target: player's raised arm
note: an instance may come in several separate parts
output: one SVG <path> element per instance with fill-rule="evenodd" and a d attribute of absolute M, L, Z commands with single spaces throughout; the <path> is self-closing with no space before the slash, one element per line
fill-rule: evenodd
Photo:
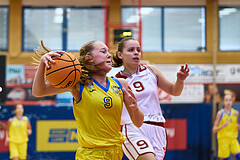
<path fill-rule="evenodd" d="M 61 93 L 68 91 L 67 89 L 62 89 L 56 88 L 50 84 L 48 83 L 46 83 L 45 76 L 45 67 L 49 67 L 48 63 L 55 63 L 52 59 L 51 57 L 54 56 L 60 56 L 58 51 L 52 51 L 48 53 L 47 53 L 41 57 L 39 65 L 35 74 L 34 80 L 33 81 L 32 92 L 33 96 L 40 97 L 49 95 L 53 95 Z"/>
<path fill-rule="evenodd" d="M 164 76 L 155 66 L 149 65 L 149 66 L 153 71 L 157 77 L 158 83 L 158 87 L 165 91 L 166 92 L 170 94 L 175 96 L 179 96 L 181 93 L 183 89 L 184 85 L 184 81 L 189 75 L 189 71 L 190 71 L 187 64 L 183 65 L 182 65 L 180 69 L 177 73 L 177 79 L 175 83 L 173 83 L 164 77 Z"/>

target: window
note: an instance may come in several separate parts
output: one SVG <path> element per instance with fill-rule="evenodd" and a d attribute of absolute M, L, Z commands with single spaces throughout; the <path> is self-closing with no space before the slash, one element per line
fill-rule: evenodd
<path fill-rule="evenodd" d="M 240 20 L 239 22 L 240 16 L 240 8 L 234 8 L 236 7 L 231 8 L 227 7 L 222 7 L 224 8 L 219 8 L 219 47 L 220 51 L 239 51 L 240 49 Z"/>
<path fill-rule="evenodd" d="M 87 42 L 89 41 L 96 40 L 104 42 L 104 10 L 100 8 L 96 8 L 92 9 L 91 8 L 89 9 L 69 9 L 68 12 L 68 27 L 67 48 L 71 49 L 72 50 L 79 51 L 81 46 Z M 85 16 L 80 16 L 83 15 Z"/>
<path fill-rule="evenodd" d="M 179 8 L 169 7 L 164 9 L 164 47 L 165 51 L 205 51 L 205 12 L 203 8 L 197 8 L 193 7 L 189 8 Z"/>
<path fill-rule="evenodd" d="M 201 51 L 205 51 L 205 8 L 203 7 L 141 7 L 142 19 L 142 47 L 143 51 Z M 123 7 L 122 10 L 122 19 L 123 23 L 129 24 L 133 23 L 134 15 L 138 15 L 133 12 L 134 9 L 129 7 Z M 135 16 L 135 22 L 138 21 L 137 16 Z"/>
<path fill-rule="evenodd" d="M 39 46 L 39 41 L 42 39 L 45 45 L 54 50 L 58 50 L 79 51 L 79 50 L 83 44 L 91 40 L 97 40 L 104 41 L 104 23 L 103 18 L 104 16 L 102 8 L 24 8 L 23 46 L 23 51 L 31 51 L 35 48 Z"/>
<path fill-rule="evenodd" d="M 161 30 L 162 24 L 162 16 L 161 11 L 163 10 L 159 7 L 142 7 L 141 11 L 142 17 L 142 47 L 143 51 L 162 51 L 162 28 Z M 138 8 L 126 7 L 122 9 L 122 23 L 131 25 L 135 24 L 139 25 L 138 22 L 139 21 L 138 16 Z M 135 38 L 138 37 L 137 33 L 137 29 L 133 29 L 133 35 Z"/>
<path fill-rule="evenodd" d="M 0 30 L 0 51 L 7 51 L 8 49 L 8 33 L 7 35 L 8 31 L 8 7 L 0 7 L 0 27 L 1 25 Z"/>
<path fill-rule="evenodd" d="M 62 44 L 62 32 L 63 14 L 63 10 L 62 8 L 50 9 L 49 8 L 43 9 L 25 8 L 24 11 L 24 18 L 23 39 L 23 50 L 28 51 L 33 51 L 33 49 L 39 46 L 39 40 L 43 40 L 44 44 L 47 46 L 52 49 L 62 50 L 63 49 Z"/>

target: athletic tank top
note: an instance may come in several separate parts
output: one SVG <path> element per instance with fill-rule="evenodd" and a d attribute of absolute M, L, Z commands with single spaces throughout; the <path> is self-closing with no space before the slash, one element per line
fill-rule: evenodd
<path fill-rule="evenodd" d="M 28 126 L 28 119 L 29 121 L 28 117 L 24 116 L 20 119 L 19 119 L 15 116 L 11 118 L 13 119 L 12 120 L 9 127 L 9 140 L 10 142 L 19 143 L 23 143 L 28 141 L 28 136 L 27 132 Z"/>
<path fill-rule="evenodd" d="M 112 78 L 107 77 L 107 87 L 105 88 L 98 83 L 98 82 L 93 79 L 93 83 L 90 85 L 86 85 L 80 84 L 80 98 L 79 102 L 74 102 L 73 106 L 73 110 L 77 125 L 78 141 L 81 146 L 91 148 L 100 147 L 121 146 L 124 141 L 124 139 L 120 131 L 120 126 L 122 109 L 123 105 L 123 96 L 122 87 L 120 83 L 117 79 L 113 80 Z"/>
<path fill-rule="evenodd" d="M 122 71 L 118 72 L 115 77 L 120 78 L 125 78 L 129 84 L 137 99 L 137 102 L 138 106 L 143 113 L 144 115 L 144 121 L 163 122 L 165 122 L 165 118 L 163 117 L 161 108 L 160 106 L 158 93 L 157 78 L 156 76 L 150 68 L 146 65 L 139 65 L 138 67 L 138 71 L 129 77 L 126 77 L 122 72 Z M 122 124 L 127 124 L 132 123 L 131 119 L 129 115 L 125 106 L 123 108 L 122 114 L 122 118 L 121 120 Z"/>
<path fill-rule="evenodd" d="M 238 121 L 237 117 L 236 110 L 232 108 L 229 114 L 223 109 L 221 110 L 222 112 L 220 120 L 218 126 L 221 126 L 228 120 L 229 123 L 227 127 L 224 128 L 217 132 L 217 136 L 218 140 L 220 138 L 237 138 L 238 136 L 237 123 Z"/>

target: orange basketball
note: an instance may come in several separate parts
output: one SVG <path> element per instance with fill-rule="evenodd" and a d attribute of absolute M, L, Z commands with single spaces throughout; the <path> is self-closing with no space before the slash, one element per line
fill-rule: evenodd
<path fill-rule="evenodd" d="M 52 57 L 52 59 L 56 62 L 54 63 L 49 63 L 49 68 L 46 67 L 46 72 L 45 70 L 46 77 L 49 83 L 54 86 L 58 88 L 69 88 L 73 86 L 79 81 L 81 74 L 81 67 L 79 62 L 76 58 L 75 56 L 74 56 L 70 53 L 65 52 L 59 57 Z"/>

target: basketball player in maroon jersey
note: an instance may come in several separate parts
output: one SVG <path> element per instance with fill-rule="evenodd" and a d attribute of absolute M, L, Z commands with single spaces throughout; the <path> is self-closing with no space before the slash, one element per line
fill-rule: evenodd
<path fill-rule="evenodd" d="M 176 96 L 180 95 L 183 89 L 184 84 L 184 80 L 188 77 L 189 73 L 188 65 L 182 66 L 180 70 L 177 74 L 177 79 L 175 83 L 173 83 L 166 79 L 160 71 L 156 67 L 149 65 L 140 65 L 141 49 L 138 41 L 131 37 L 127 37 L 129 38 L 125 38 L 118 43 L 118 50 L 113 58 L 115 67 L 124 66 L 124 69 L 116 74 L 116 78 L 125 78 L 128 82 L 132 89 L 137 99 L 138 106 L 144 114 L 144 121 L 143 125 L 139 128 L 134 126 L 125 107 L 123 107 L 122 118 L 121 118 L 123 126 L 122 130 L 125 140 L 123 146 L 123 150 L 126 156 L 131 160 L 163 160 L 165 155 L 167 142 L 166 137 L 166 132 L 164 126 L 165 119 L 162 114 L 161 108 L 159 102 L 158 92 L 158 88 L 162 89 L 169 94 Z"/>

